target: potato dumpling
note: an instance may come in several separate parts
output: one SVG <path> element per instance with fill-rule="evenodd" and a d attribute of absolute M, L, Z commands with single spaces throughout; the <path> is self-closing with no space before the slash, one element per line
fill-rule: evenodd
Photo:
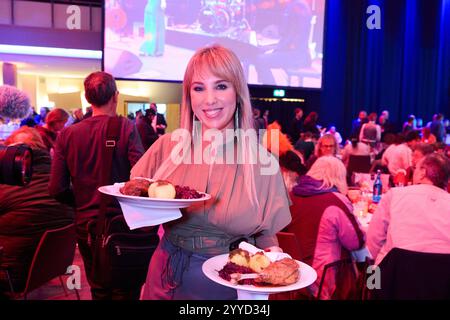
<path fill-rule="evenodd" d="M 249 267 L 257 273 L 259 273 L 264 269 L 269 266 L 271 262 L 269 258 L 262 252 L 258 252 L 256 253 L 250 257 L 249 266 Z"/>
<path fill-rule="evenodd" d="M 148 189 L 148 196 L 151 198 L 174 199 L 176 195 L 176 190 L 175 188 L 170 182 L 162 180 L 158 180 L 150 184 L 149 188 Z"/>
<path fill-rule="evenodd" d="M 235 249 L 229 253 L 229 260 L 235 264 L 240 266 L 249 267 L 249 263 L 250 257 L 248 252 L 244 250 L 240 249 Z"/>

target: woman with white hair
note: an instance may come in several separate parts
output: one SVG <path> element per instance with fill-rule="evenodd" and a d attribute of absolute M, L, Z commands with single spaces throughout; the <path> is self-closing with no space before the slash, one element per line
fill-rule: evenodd
<path fill-rule="evenodd" d="M 305 176 L 300 177 L 298 185 L 294 187 L 291 196 L 292 204 L 291 209 L 292 221 L 285 230 L 295 234 L 301 249 L 302 261 L 312 266 L 318 272 L 318 277 L 315 283 L 308 288 L 311 295 L 320 299 L 337 299 L 348 298 L 348 287 L 340 283 L 341 280 L 347 281 L 345 270 L 338 271 L 334 270 L 328 271 L 326 277 L 320 297 L 317 297 L 319 284 L 326 264 L 330 263 L 349 256 L 349 252 L 361 248 L 364 244 L 364 235 L 352 211 L 352 204 L 346 197 L 347 192 L 346 171 L 345 167 L 340 160 L 332 156 L 323 156 L 318 158 Z"/>
<path fill-rule="evenodd" d="M 167 180 L 174 184 L 182 185 L 211 194 L 212 198 L 204 203 L 184 209 L 182 218 L 165 224 L 163 238 L 151 259 L 147 278 L 141 299 L 236 299 L 236 290 L 218 284 L 206 278 L 201 269 L 204 262 L 210 257 L 228 253 L 232 244 L 237 243 L 243 238 L 261 248 L 280 251 L 276 234 L 290 222 L 288 195 L 278 166 L 275 170 L 267 175 L 263 174 L 261 161 L 251 162 L 253 156 L 266 154 L 269 162 L 277 164 L 275 159 L 265 150 L 255 153 L 257 146 L 248 89 L 240 61 L 234 53 L 218 45 L 199 49 L 191 59 L 184 76 L 181 115 L 181 128 L 178 132 L 187 134 L 187 139 L 180 141 L 174 133 L 161 136 L 134 166 L 131 172 L 132 177 L 147 177 Z M 228 161 L 197 161 L 198 149 L 202 158 L 206 154 L 214 158 Z M 224 139 L 217 144 L 207 138 L 210 133 L 220 134 Z M 241 134 L 245 131 L 253 132 L 254 138 L 249 140 Z M 241 156 L 243 161 L 229 161 L 228 152 L 232 152 L 231 160 L 235 160 L 235 155 Z M 175 159 L 181 150 L 186 150 L 180 162 Z"/>

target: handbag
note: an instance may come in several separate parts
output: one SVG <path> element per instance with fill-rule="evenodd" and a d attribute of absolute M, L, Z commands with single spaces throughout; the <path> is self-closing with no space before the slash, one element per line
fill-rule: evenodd
<path fill-rule="evenodd" d="M 133 288 L 140 287 L 145 281 L 150 260 L 159 242 L 159 238 L 156 232 L 157 227 L 147 227 L 131 231 L 127 225 L 122 214 L 111 217 L 107 217 L 108 213 L 108 205 L 113 197 L 101 193 L 101 200 L 98 220 L 92 220 L 87 224 L 88 239 L 92 252 L 92 266 L 90 275 L 90 279 L 96 284 L 106 288 Z M 104 161 L 104 165 L 101 175 L 101 180 L 103 186 L 111 183 L 110 173 L 112 164 L 113 152 L 119 137 L 121 122 L 121 117 L 113 117 L 109 119 L 107 130 L 107 138 L 103 147 L 102 158 Z"/>
<path fill-rule="evenodd" d="M 95 283 L 108 288 L 133 288 L 140 287 L 145 281 L 151 257 L 159 242 L 159 237 L 155 232 L 146 228 L 130 231 L 122 215 L 119 215 L 106 220 L 104 231 L 99 238 L 96 233 L 97 225 L 96 221 L 89 222 L 88 227 L 92 245 L 93 261 L 91 272 L 91 278 Z"/>

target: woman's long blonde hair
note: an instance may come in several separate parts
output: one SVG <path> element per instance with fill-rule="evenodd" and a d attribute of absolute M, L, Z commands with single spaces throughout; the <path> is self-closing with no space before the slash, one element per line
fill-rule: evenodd
<path fill-rule="evenodd" d="M 195 120 L 191 102 L 191 96 L 190 92 L 194 76 L 199 72 L 203 72 L 206 69 L 216 76 L 231 83 L 235 89 L 236 95 L 236 108 L 234 117 L 235 121 L 235 129 L 254 129 L 250 96 L 241 63 L 237 56 L 231 50 L 219 45 L 212 45 L 198 50 L 190 60 L 186 69 L 183 82 L 183 94 L 181 106 L 181 121 L 180 128 L 186 130 L 192 134 L 193 143 L 196 143 L 195 139 L 201 138 L 201 134 L 197 137 L 196 132 L 201 131 L 201 123 Z M 249 160 L 252 155 L 256 157 L 258 153 L 256 144 L 248 144 L 246 140 L 237 138 L 237 145 L 238 151 L 244 158 L 244 182 L 247 193 L 251 202 L 257 206 L 259 203 L 257 198 L 254 174 L 254 167 Z M 156 178 L 165 178 L 173 172 L 176 167 L 170 159 L 165 160 L 155 174 Z"/>
<path fill-rule="evenodd" d="M 346 195 L 348 190 L 346 178 L 346 169 L 342 161 L 337 158 L 333 156 L 322 156 L 315 161 L 311 168 L 307 173 L 307 175 L 317 180 L 323 181 L 322 187 L 327 189 L 332 187 L 336 187 L 340 193 Z"/>

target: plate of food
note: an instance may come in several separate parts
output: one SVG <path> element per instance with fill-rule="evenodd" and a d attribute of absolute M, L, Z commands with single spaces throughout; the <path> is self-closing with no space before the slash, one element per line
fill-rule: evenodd
<path fill-rule="evenodd" d="M 291 291 L 300 289 L 311 285 L 317 278 L 317 273 L 313 268 L 302 262 L 292 259 L 287 253 L 265 252 L 261 250 L 246 250 L 250 246 L 247 244 L 241 244 L 238 249 L 233 250 L 228 254 L 224 254 L 213 257 L 204 262 L 202 269 L 203 273 L 211 280 L 215 282 L 228 287 L 235 288 L 238 292 L 238 299 L 268 299 L 269 294 Z"/>
<path fill-rule="evenodd" d="M 131 230 L 147 226 L 153 226 L 180 218 L 182 215 L 180 209 L 188 207 L 195 203 L 202 202 L 210 199 L 211 195 L 201 192 L 199 192 L 186 186 L 175 185 L 166 180 L 155 180 L 144 178 L 136 178 L 129 181 L 100 187 L 98 190 L 102 193 L 113 196 L 117 199 L 121 207 L 126 221 Z"/>

